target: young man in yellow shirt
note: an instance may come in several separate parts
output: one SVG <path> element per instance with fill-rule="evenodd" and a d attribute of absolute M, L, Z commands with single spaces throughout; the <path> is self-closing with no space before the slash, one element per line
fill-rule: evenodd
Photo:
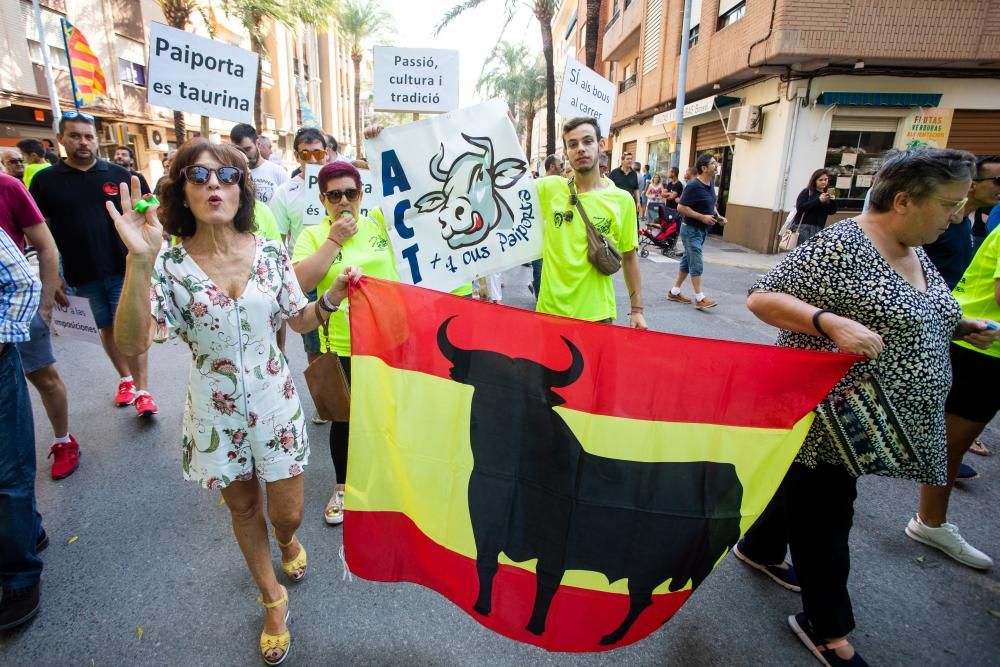
<path fill-rule="evenodd" d="M 568 181 L 560 176 L 549 176 L 536 181 L 544 227 L 542 278 L 536 311 L 591 321 L 611 322 L 617 317 L 613 278 L 598 271 L 589 261 L 586 225 L 570 195 Z M 636 204 L 632 196 L 599 175 L 599 156 L 604 143 L 597 122 L 589 116 L 567 120 L 563 127 L 563 139 L 566 158 L 579 199 L 591 222 L 623 254 L 622 267 L 630 301 L 630 327 L 648 329 L 643 316 L 640 267 L 636 251 L 638 238 Z"/>

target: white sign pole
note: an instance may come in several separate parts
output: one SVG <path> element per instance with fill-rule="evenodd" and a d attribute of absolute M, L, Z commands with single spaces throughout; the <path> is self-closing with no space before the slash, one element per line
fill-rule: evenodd
<path fill-rule="evenodd" d="M 94 316 L 88 298 L 68 295 L 69 307 L 63 307 L 57 304 L 53 307 L 52 327 L 59 335 L 63 335 L 100 346 L 102 344 Z"/>
<path fill-rule="evenodd" d="M 541 256 L 542 226 L 535 184 L 528 173 L 528 164 L 504 103 L 496 100 L 446 114 L 386 129 L 375 139 L 365 143 L 374 181 L 374 193 L 382 206 L 402 281 L 449 292 L 472 279 L 534 260 Z"/>
<path fill-rule="evenodd" d="M 236 122 L 253 123 L 256 76 L 259 57 L 253 52 L 154 22 L 150 24 L 149 65 L 147 72 L 148 103 L 178 111 L 185 111 Z"/>
<path fill-rule="evenodd" d="M 612 117 L 617 90 L 615 85 L 594 71 L 568 56 L 563 76 L 560 98 L 557 108 L 557 113 L 564 118 L 587 116 L 593 117 L 599 124 L 602 136 L 609 136 Z"/>
<path fill-rule="evenodd" d="M 426 112 L 447 112 L 457 109 L 459 104 L 459 50 L 407 48 L 376 46 L 374 50 L 374 108 L 379 111 Z"/>

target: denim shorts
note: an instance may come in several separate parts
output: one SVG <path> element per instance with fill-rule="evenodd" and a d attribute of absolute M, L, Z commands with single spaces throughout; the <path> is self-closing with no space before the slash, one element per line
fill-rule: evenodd
<path fill-rule="evenodd" d="M 30 341 L 17 343 L 17 348 L 20 355 L 23 368 L 25 374 L 30 374 L 55 363 L 55 359 L 52 347 L 49 327 L 45 323 L 40 314 L 36 313 L 30 324 Z"/>
<path fill-rule="evenodd" d="M 119 275 L 80 284 L 73 287 L 75 296 L 85 297 L 89 300 L 95 319 L 96 325 L 99 330 L 113 326 L 115 313 L 123 286 L 124 276 Z"/>
<path fill-rule="evenodd" d="M 683 222 L 680 231 L 680 236 L 684 249 L 684 253 L 680 262 L 680 271 L 699 278 L 703 273 L 703 246 L 708 233 L 707 228 L 697 228 Z"/>

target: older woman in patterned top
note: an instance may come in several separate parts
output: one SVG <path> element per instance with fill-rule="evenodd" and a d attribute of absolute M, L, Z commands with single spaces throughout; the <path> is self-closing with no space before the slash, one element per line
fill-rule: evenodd
<path fill-rule="evenodd" d="M 781 329 L 777 344 L 797 348 L 853 352 L 875 361 L 858 365 L 832 390 L 835 395 L 857 382 L 866 369 L 876 376 L 893 406 L 901 424 L 928 463 L 908 468 L 903 476 L 923 483 L 946 483 L 944 403 L 950 384 L 949 343 L 957 339 L 988 348 L 997 335 L 984 320 L 963 320 L 961 308 L 921 248 L 958 220 L 975 169 L 972 156 L 962 151 L 923 149 L 898 154 L 885 161 L 872 192 L 871 204 L 862 215 L 831 226 L 797 249 L 751 288 L 747 306 L 762 320 Z M 826 665 L 866 665 L 846 638 L 855 625 L 847 585 L 850 564 L 848 545 L 857 481 L 842 464 L 828 435 L 815 422 L 771 505 L 733 551 L 738 558 L 786 588 L 802 592 L 804 612 L 788 618 L 790 626 L 812 653 Z M 794 566 L 783 561 L 789 545 Z"/>
<path fill-rule="evenodd" d="M 262 596 L 258 599 L 267 611 L 259 648 L 266 664 L 278 664 L 287 657 L 290 646 L 287 590 L 279 584 L 273 570 L 260 479 L 265 482 L 268 512 L 281 553 L 282 569 L 292 582 L 303 578 L 307 564 L 306 551 L 294 536 L 303 516 L 303 469 L 310 454 L 302 412 L 292 377 L 277 344 L 277 332 L 285 320 L 296 332 L 305 333 L 326 322 L 346 295 L 348 283 L 361 275 L 357 269 L 345 268 L 316 302 L 306 302 L 283 244 L 255 235 L 253 183 L 244 157 L 234 146 L 197 140 L 180 147 L 161 195 L 164 205 L 144 208 L 131 196 L 138 193 L 138 183 L 121 184 L 122 215 L 107 205 L 128 252 L 124 289 L 116 318 L 116 343 L 127 353 L 147 350 L 152 341 L 178 335 L 190 346 L 193 358 L 183 426 L 182 461 L 185 478 L 220 490 L 231 515 L 235 536 Z M 160 254 L 162 229 L 183 240 Z"/>

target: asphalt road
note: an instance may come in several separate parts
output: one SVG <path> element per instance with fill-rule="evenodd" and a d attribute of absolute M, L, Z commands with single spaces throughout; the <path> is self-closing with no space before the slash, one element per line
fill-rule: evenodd
<path fill-rule="evenodd" d="M 180 426 L 190 355 L 177 342 L 153 348 L 150 366 L 160 413 L 151 423 L 139 423 L 133 410 L 110 407 L 117 377 L 99 349 L 64 337 L 55 339 L 60 370 L 71 392 L 72 431 L 82 444 L 81 468 L 66 480 L 51 482 L 46 461 L 51 433 L 37 396 L 34 402 L 39 468 L 36 497 L 53 544 L 45 551 L 41 614 L 23 629 L 0 635 L 0 664 L 13 666 L 261 665 L 256 648 L 262 616 L 254 601 L 256 592 L 236 544 L 219 493 L 200 490 L 180 477 Z M 666 626 L 639 643 L 604 654 L 582 655 L 551 654 L 491 633 L 437 594 L 419 587 L 346 580 L 339 556 L 342 530 L 325 526 L 321 516 L 333 483 L 332 462 L 326 453 L 327 426 L 308 426 L 314 447 L 306 478 L 306 519 L 298 534 L 310 553 L 307 579 L 291 589 L 293 648 L 287 664 L 462 665 L 818 665 L 788 629 L 785 618 L 801 609 L 797 595 L 780 588 L 729 556 Z M 996 665 L 1000 659 L 1000 579 L 997 571 L 978 573 L 908 539 L 902 531 L 916 504 L 917 486 L 901 481 L 865 477 L 861 482 L 851 543 L 854 564 L 850 582 L 858 628 L 851 639 L 872 665 Z M 677 264 L 643 260 L 646 318 L 653 329 L 691 335 L 768 343 L 775 332 L 754 319 L 743 304 L 744 294 L 760 271 L 710 264 L 704 289 L 721 304 L 707 313 L 665 301 Z M 969 457 L 982 476 L 955 491 L 950 516 L 970 542 L 1000 558 L 1000 527 L 995 519 L 1000 492 L 1000 426 L 994 423 L 986 435 L 996 454 L 990 458 Z M 507 305 L 531 307 L 528 270 L 518 268 L 505 274 Z M 305 360 L 299 340 L 291 333 L 288 350 L 292 366 L 302 369 Z M 669 344 L 635 351 L 636 364 L 651 354 L 670 354 Z M 296 384 L 309 400 L 299 371 Z M 684 400 L 683 386 L 671 400 Z"/>

